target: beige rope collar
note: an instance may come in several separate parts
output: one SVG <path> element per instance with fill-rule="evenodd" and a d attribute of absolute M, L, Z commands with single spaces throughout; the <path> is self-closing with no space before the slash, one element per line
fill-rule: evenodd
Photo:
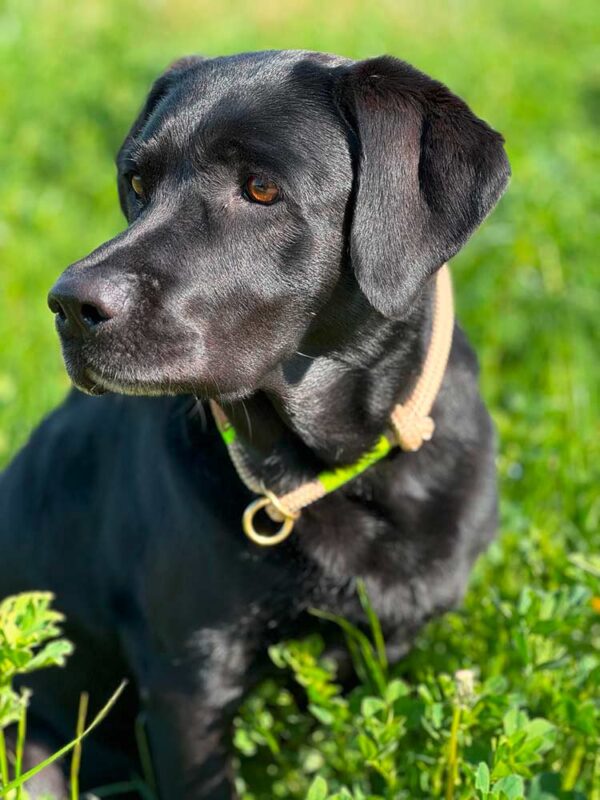
<path fill-rule="evenodd" d="M 289 536 L 302 509 L 343 485 L 383 458 L 396 446 L 407 452 L 414 452 L 432 438 L 435 426 L 430 414 L 444 377 L 452 342 L 454 323 L 454 307 L 451 280 L 448 267 L 444 264 L 437 274 L 431 335 L 428 349 L 421 373 L 411 394 L 405 402 L 395 406 L 390 416 L 391 432 L 382 434 L 374 447 L 353 464 L 322 472 L 312 481 L 307 482 L 281 496 L 277 496 L 264 487 L 254 473 L 234 428 L 219 405 L 211 399 L 210 404 L 215 422 L 228 449 L 230 457 L 240 479 L 251 492 L 261 495 L 249 505 L 243 515 L 242 526 L 245 533 L 253 542 L 265 546 L 278 544 Z M 281 522 L 280 530 L 271 535 L 258 532 L 254 524 L 255 514 L 263 508 L 274 521 Z"/>

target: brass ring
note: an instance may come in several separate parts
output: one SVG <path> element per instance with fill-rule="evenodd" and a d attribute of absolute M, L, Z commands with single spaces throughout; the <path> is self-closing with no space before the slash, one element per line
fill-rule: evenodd
<path fill-rule="evenodd" d="M 271 504 L 271 498 L 264 496 L 258 498 L 249 504 L 244 513 L 242 519 L 242 525 L 244 532 L 249 539 L 260 546 L 273 546 L 279 544 L 289 537 L 294 527 L 295 521 L 295 517 L 285 515 L 280 529 L 275 533 L 271 535 L 263 534 L 257 532 L 254 526 L 254 518 L 257 512 Z"/>

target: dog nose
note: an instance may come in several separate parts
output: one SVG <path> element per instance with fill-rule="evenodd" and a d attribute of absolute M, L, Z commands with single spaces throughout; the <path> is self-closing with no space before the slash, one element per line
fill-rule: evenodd
<path fill-rule="evenodd" d="M 92 330 L 98 325 L 111 318 L 105 309 L 101 308 L 97 302 L 84 302 L 71 295 L 56 293 L 50 293 L 48 300 L 48 305 L 51 311 L 57 315 L 62 322 L 71 326 L 76 330 L 86 333 Z"/>
<path fill-rule="evenodd" d="M 65 333 L 77 336 L 84 336 L 92 333 L 104 323 L 116 317 L 122 309 L 124 297 L 122 289 L 107 284 L 103 286 L 98 284 L 63 277 L 59 279 L 50 292 L 48 298 L 48 305 L 50 309 L 57 317 L 60 326 Z"/>

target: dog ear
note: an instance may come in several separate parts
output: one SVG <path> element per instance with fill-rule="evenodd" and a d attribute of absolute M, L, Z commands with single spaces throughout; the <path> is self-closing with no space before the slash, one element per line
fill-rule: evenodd
<path fill-rule="evenodd" d="M 142 108 L 132 125 L 117 155 L 116 164 L 120 164 L 124 153 L 129 147 L 131 140 L 135 138 L 159 103 L 180 80 L 195 66 L 205 60 L 202 56 L 187 56 L 174 61 L 154 83 Z M 127 216 L 127 193 L 122 181 L 119 181 L 119 198 L 123 213 Z"/>
<path fill-rule="evenodd" d="M 338 99 L 341 111 L 356 135 L 358 144 L 356 198 L 350 238 L 351 259 L 359 285 L 373 306 L 387 317 L 401 317 L 431 275 L 448 259 L 454 255 L 491 210 L 503 192 L 510 175 L 510 168 L 503 147 L 503 138 L 472 113 L 466 104 L 441 84 L 395 58 L 379 57 L 342 68 Z"/>

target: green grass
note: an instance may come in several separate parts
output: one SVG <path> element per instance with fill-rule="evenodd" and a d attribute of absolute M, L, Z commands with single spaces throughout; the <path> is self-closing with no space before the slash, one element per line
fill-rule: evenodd
<path fill-rule="evenodd" d="M 598 314 L 600 287 L 598 261 L 600 54 L 595 38 L 600 18 L 595 0 L 531 2 L 378 2 L 297 0 L 256 2 L 90 0 L 76 5 L 50 0 L 0 0 L 0 463 L 8 461 L 38 420 L 60 400 L 68 387 L 45 295 L 60 270 L 123 227 L 115 196 L 113 156 L 151 81 L 169 61 L 184 53 L 216 54 L 271 47 L 313 48 L 363 57 L 389 51 L 443 80 L 505 136 L 514 174 L 510 189 L 497 210 L 453 264 L 459 314 L 482 360 L 482 388 L 500 433 L 501 536 L 478 565 L 463 609 L 428 628 L 400 672 L 415 698 L 428 691 L 439 694 L 422 708 L 436 707 L 439 738 L 409 726 L 393 763 L 426 784 L 392 789 L 398 797 L 433 797 L 438 778 L 444 793 L 455 696 L 454 681 L 444 678 L 460 668 L 475 669 L 483 685 L 502 677 L 504 683 L 488 691 L 489 725 L 464 713 L 459 728 L 459 791 L 469 791 L 469 770 L 483 759 L 490 767 L 505 731 L 503 715 L 517 706 L 554 724 L 555 736 L 535 767 L 513 767 L 526 781 L 528 797 L 544 797 L 525 773 L 554 772 L 566 789 L 599 800 L 600 767 L 593 753 L 598 744 L 597 658 L 600 618 L 589 603 L 591 595 L 600 593 L 590 558 L 599 543 Z M 249 703 L 239 724 L 243 775 L 256 797 L 303 797 L 314 765 L 333 789 L 376 794 L 381 787 L 365 765 L 359 778 L 350 768 L 333 768 L 335 748 L 359 746 L 333 735 L 322 718 L 297 709 L 281 688 L 267 687 Z M 324 766 L 315 737 L 329 757 Z M 299 666 L 289 654 L 278 661 Z M 469 737 L 481 746 L 474 756 Z"/>

